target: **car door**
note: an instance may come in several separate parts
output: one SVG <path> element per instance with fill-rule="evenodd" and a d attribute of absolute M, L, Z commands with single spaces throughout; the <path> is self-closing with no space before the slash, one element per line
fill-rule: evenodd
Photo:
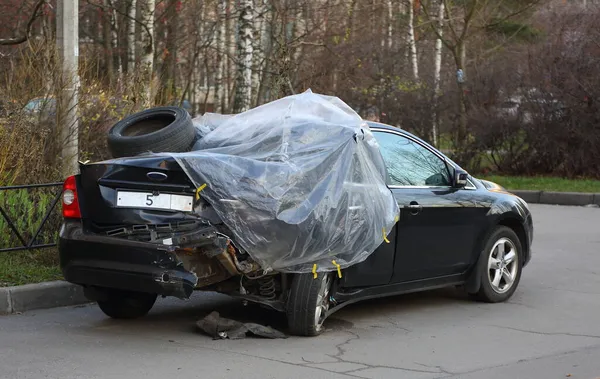
<path fill-rule="evenodd" d="M 388 235 L 389 243 L 382 243 L 367 259 L 360 263 L 351 266 L 345 269 L 340 283 L 342 287 L 365 287 L 389 284 L 392 278 L 394 271 L 394 264 L 395 254 L 397 229 L 395 225 Z"/>
<path fill-rule="evenodd" d="M 486 210 L 476 201 L 472 201 L 468 189 L 452 188 L 452 172 L 449 165 L 440 154 L 419 141 L 403 133 L 386 130 L 374 130 L 373 132 L 380 146 L 388 172 L 388 183 L 401 210 L 400 220 L 396 226 L 394 271 L 391 282 L 396 283 L 463 273 L 471 263 L 478 225 L 482 224 Z"/>

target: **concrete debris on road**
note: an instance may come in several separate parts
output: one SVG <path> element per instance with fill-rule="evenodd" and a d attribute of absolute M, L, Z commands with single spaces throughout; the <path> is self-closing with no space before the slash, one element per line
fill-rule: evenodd
<path fill-rule="evenodd" d="M 242 339 L 246 337 L 248 333 L 255 336 L 272 339 L 283 338 L 288 338 L 285 334 L 270 327 L 261 325 L 254 323 L 245 323 L 221 317 L 218 312 L 214 311 L 203 319 L 196 322 L 197 328 L 215 339 Z"/>

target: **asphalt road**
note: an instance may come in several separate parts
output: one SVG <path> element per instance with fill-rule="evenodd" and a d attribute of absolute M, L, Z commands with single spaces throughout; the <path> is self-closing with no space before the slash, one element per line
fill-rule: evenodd
<path fill-rule="evenodd" d="M 145 378 L 303 378 L 528 378 L 600 379 L 600 209 L 534 205 L 535 239 L 533 260 L 524 273 L 519 289 L 508 303 L 494 305 L 472 303 L 454 289 L 402 296 L 352 305 L 342 310 L 326 322 L 327 332 L 318 338 L 216 340 L 195 332 L 194 322 L 212 310 L 257 321 L 268 320 L 273 326 L 282 326 L 284 321 L 279 315 L 265 310 L 242 306 L 226 297 L 213 294 L 199 294 L 188 302 L 161 300 L 148 317 L 132 322 L 107 320 L 95 306 L 57 309 L 0 317 L 0 378 Z"/>

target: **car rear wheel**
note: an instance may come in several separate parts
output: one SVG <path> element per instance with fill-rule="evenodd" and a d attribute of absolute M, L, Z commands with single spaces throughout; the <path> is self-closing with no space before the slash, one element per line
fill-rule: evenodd
<path fill-rule="evenodd" d="M 312 274 L 299 274 L 294 277 L 291 288 L 286 311 L 289 329 L 291 334 L 302 336 L 316 336 L 323 332 L 323 324 L 325 320 L 330 303 L 329 298 L 333 275 L 330 273 L 319 273 L 316 279 Z"/>
<path fill-rule="evenodd" d="M 111 290 L 106 292 L 106 293 L 102 300 L 97 301 L 99 308 L 109 317 L 117 319 L 132 319 L 144 316 L 150 311 L 156 301 L 157 295 L 155 294 L 127 291 Z"/>
<path fill-rule="evenodd" d="M 478 269 L 481 281 L 481 285 L 479 291 L 473 295 L 480 301 L 492 303 L 502 302 L 508 300 L 514 293 L 520 281 L 522 266 L 522 247 L 519 238 L 513 230 L 507 227 L 502 226 L 497 228 L 490 236 L 480 257 Z"/>

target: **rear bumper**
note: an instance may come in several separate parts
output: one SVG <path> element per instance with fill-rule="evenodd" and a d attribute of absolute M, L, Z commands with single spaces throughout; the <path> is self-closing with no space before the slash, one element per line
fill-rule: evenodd
<path fill-rule="evenodd" d="M 88 287 L 99 287 L 153 293 L 165 296 L 174 296 L 180 298 L 188 298 L 196 286 L 197 280 L 196 275 L 184 269 L 181 263 L 173 251 L 173 247 L 154 243 L 133 241 L 120 238 L 102 236 L 84 233 L 80 221 L 65 221 L 60 229 L 59 242 L 60 266 L 66 281 Z"/>

